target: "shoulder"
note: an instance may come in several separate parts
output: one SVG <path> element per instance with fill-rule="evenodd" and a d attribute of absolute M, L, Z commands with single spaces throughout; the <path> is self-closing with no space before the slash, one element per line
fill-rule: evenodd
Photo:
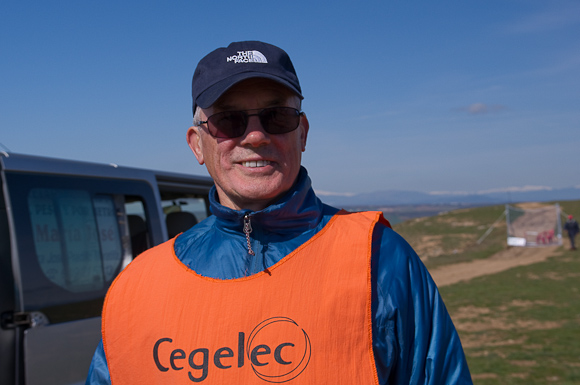
<path fill-rule="evenodd" d="M 404 296 L 411 295 L 411 290 L 416 293 L 421 292 L 424 296 L 431 297 L 438 291 L 430 275 L 422 261 L 415 251 L 404 238 L 397 233 L 393 229 L 382 223 L 378 223 L 375 227 L 373 235 L 372 254 L 372 267 L 374 278 L 384 295 L 393 295 Z"/>
<path fill-rule="evenodd" d="M 195 225 L 188 230 L 177 236 L 174 247 L 175 248 L 175 252 L 178 257 L 183 254 L 186 250 L 191 248 L 203 241 L 207 237 L 211 234 L 216 222 L 216 217 L 212 215 L 200 222 Z"/>
<path fill-rule="evenodd" d="M 405 265 L 418 263 L 423 264 L 417 254 L 407 241 L 392 228 L 383 223 L 379 222 L 375 227 L 373 234 L 373 254 L 378 253 L 382 263 L 395 264 L 405 264 Z"/>

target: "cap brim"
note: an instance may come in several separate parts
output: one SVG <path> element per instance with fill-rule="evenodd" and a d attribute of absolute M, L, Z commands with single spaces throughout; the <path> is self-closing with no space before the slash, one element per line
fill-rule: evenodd
<path fill-rule="evenodd" d="M 201 93 L 194 103 L 202 108 L 208 108 L 212 105 L 229 89 L 236 84 L 244 80 L 255 78 L 264 78 L 272 80 L 288 88 L 303 100 L 303 97 L 300 91 L 296 89 L 293 85 L 277 76 L 261 72 L 245 72 L 243 73 L 239 73 L 225 79 L 213 85 Z"/>

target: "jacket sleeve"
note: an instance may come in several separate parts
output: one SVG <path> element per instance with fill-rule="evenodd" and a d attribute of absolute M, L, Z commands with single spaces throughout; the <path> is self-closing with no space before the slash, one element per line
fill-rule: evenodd
<path fill-rule="evenodd" d="M 424 265 L 409 244 L 392 230 L 382 225 L 377 225 L 373 237 L 372 270 L 373 299 L 372 303 L 373 319 L 373 343 L 378 374 L 380 384 L 411 384 L 415 385 L 456 384 L 472 384 L 471 378 L 459 337 L 435 284 Z"/>
<path fill-rule="evenodd" d="M 88 376 L 85 385 L 111 385 L 111 381 L 105 354 L 102 339 L 96 350 L 94 355 L 90 366 Z"/>

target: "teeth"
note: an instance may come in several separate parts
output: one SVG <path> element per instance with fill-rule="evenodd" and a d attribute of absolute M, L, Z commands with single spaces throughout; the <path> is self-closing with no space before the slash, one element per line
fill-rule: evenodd
<path fill-rule="evenodd" d="M 241 164 L 245 167 L 253 168 L 258 167 L 263 167 L 271 163 L 268 161 L 246 161 Z"/>

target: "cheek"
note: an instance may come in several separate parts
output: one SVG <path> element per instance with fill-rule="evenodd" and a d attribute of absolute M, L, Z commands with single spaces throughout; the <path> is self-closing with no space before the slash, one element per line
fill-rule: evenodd
<path fill-rule="evenodd" d="M 282 154 L 283 164 L 286 169 L 287 176 L 290 176 L 298 171 L 300 167 L 303 148 L 303 142 L 299 135 L 294 135 L 290 138 L 285 138 L 285 140 L 279 141 L 277 144 L 277 149 L 278 153 Z"/>
<path fill-rule="evenodd" d="M 212 176 L 217 173 L 221 173 L 226 172 L 231 169 L 231 165 L 229 159 L 231 152 L 231 146 L 228 142 L 217 143 L 213 142 L 213 143 L 205 148 L 204 154 L 206 166 L 207 166 L 208 170 Z"/>
<path fill-rule="evenodd" d="M 295 157 L 301 158 L 302 154 L 305 150 L 305 141 L 304 141 L 302 136 L 297 134 L 293 141 L 289 144 L 287 148 L 291 148 L 292 149 L 291 154 L 292 152 L 292 156 L 297 156 Z"/>

